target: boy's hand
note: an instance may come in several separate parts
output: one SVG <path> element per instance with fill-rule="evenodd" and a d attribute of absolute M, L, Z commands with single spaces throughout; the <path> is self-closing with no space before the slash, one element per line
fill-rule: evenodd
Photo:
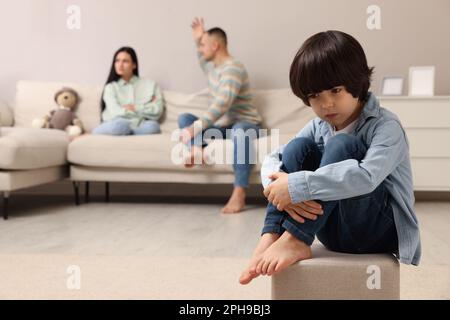
<path fill-rule="evenodd" d="M 292 203 L 288 188 L 288 174 L 283 172 L 278 172 L 269 176 L 269 179 L 274 180 L 264 191 L 264 194 L 268 201 L 275 205 L 279 211 L 284 211 L 288 205 Z"/>
<path fill-rule="evenodd" d="M 202 37 L 205 32 L 204 24 L 204 20 L 205 19 L 196 17 L 192 23 L 191 26 L 193 34 L 193 37 L 197 45 L 200 43 Z"/>
<path fill-rule="evenodd" d="M 319 216 L 323 215 L 322 206 L 318 203 L 314 201 L 308 201 L 297 204 L 291 204 L 286 207 L 285 210 L 294 220 L 300 223 L 305 223 L 305 219 L 310 219 L 308 220 L 316 221 Z"/>

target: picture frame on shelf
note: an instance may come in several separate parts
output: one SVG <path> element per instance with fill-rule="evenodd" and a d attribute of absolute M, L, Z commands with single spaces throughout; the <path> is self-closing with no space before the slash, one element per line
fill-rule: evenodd
<path fill-rule="evenodd" d="M 403 77 L 395 76 L 391 76 L 387 77 L 384 77 L 382 83 L 382 95 L 385 96 L 399 96 L 403 95 L 404 79 Z"/>
<path fill-rule="evenodd" d="M 435 87 L 435 66 L 413 66 L 415 67 L 410 67 L 409 72 L 409 96 L 426 96 L 424 97 L 434 96 L 435 92 L 434 93 Z"/>

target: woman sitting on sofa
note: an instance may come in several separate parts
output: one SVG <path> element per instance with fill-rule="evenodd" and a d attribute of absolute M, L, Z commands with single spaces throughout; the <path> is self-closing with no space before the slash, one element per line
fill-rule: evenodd
<path fill-rule="evenodd" d="M 145 135 L 161 133 L 159 121 L 164 111 L 164 100 L 160 89 L 154 81 L 145 79 L 139 77 L 138 60 L 134 49 L 127 47 L 123 47 L 115 53 L 109 77 L 103 92 L 102 103 L 102 117 L 103 123 L 92 131 L 93 134 L 107 135 Z"/>

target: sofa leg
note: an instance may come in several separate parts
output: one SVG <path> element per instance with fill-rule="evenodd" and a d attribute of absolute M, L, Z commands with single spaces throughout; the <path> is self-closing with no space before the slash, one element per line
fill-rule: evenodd
<path fill-rule="evenodd" d="M 9 199 L 10 195 L 9 192 L 3 192 L 3 218 L 4 220 L 8 220 L 9 216 L 8 208 L 9 204 Z"/>
<path fill-rule="evenodd" d="M 74 195 L 75 205 L 78 206 L 80 205 L 79 192 L 79 182 L 75 182 L 74 180 L 73 184 L 74 190 Z"/>
<path fill-rule="evenodd" d="M 89 203 L 90 201 L 90 182 L 85 182 L 85 203 Z"/>
<path fill-rule="evenodd" d="M 105 184 L 105 202 L 108 203 L 110 202 L 110 184 L 111 183 L 107 182 Z"/>

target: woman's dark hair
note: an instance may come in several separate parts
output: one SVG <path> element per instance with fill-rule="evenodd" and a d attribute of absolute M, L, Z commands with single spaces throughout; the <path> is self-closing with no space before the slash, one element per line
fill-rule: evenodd
<path fill-rule="evenodd" d="M 134 49 L 130 47 L 123 47 L 116 51 L 114 55 L 112 64 L 108 78 L 106 83 L 105 86 L 110 83 L 113 82 L 117 81 L 122 77 L 116 73 L 115 66 L 115 62 L 117 57 L 120 53 L 125 52 L 129 54 L 132 60 L 132 61 L 136 66 L 136 67 L 133 72 L 135 76 L 139 76 L 139 67 L 137 55 Z M 106 105 L 103 99 L 103 95 L 102 93 L 101 104 L 101 109 L 102 113 L 105 109 Z"/>
<path fill-rule="evenodd" d="M 296 55 L 291 67 L 290 74 L 290 82 L 292 90 L 307 106 L 310 106 L 308 95 L 315 94 L 343 85 L 350 94 L 364 103 L 367 99 L 374 68 L 369 68 L 366 56 L 362 47 L 358 41 L 348 34 L 338 31 L 325 31 L 317 34 L 306 40 Z"/>

